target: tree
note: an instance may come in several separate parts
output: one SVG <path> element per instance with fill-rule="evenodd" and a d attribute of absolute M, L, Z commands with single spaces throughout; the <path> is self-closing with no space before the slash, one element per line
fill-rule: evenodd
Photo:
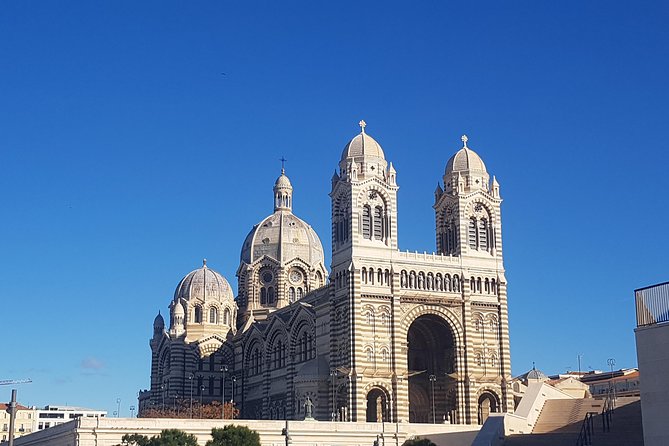
<path fill-rule="evenodd" d="M 198 446 L 196 437 L 193 435 L 177 429 L 167 429 L 162 431 L 160 435 L 154 436 L 150 438 L 140 434 L 127 434 L 123 436 L 121 445 L 116 446 Z"/>
<path fill-rule="evenodd" d="M 206 446 L 260 446 L 260 439 L 259 434 L 255 431 L 250 429 L 245 426 L 227 425 L 223 429 L 217 428 L 212 428 L 212 439 L 206 443 Z"/>
<path fill-rule="evenodd" d="M 414 439 L 410 439 L 405 441 L 402 446 L 436 446 L 436 444 L 426 438 L 420 439 L 422 438 L 416 438 Z"/>

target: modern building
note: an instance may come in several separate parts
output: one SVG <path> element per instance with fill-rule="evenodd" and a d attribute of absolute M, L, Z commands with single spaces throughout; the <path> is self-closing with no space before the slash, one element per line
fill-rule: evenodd
<path fill-rule="evenodd" d="M 507 284 L 503 262 L 500 186 L 463 135 L 462 145 L 445 164 L 444 174 L 434 193 L 436 253 L 400 251 L 398 216 L 398 173 L 378 142 L 367 133 L 364 122 L 360 121 L 361 131 L 345 145 L 331 181 L 332 257 L 329 275 L 324 262 L 324 249 L 314 229 L 294 213 L 293 188 L 283 168 L 272 189 L 273 212 L 253 227 L 242 244 L 237 277 L 237 297 L 227 279 L 205 264 L 182 278 L 169 304 L 169 327 L 160 312 L 153 322 L 151 388 L 140 393 L 140 410 L 172 404 L 173 400 L 233 401 L 244 419 L 304 419 L 308 406 L 316 420 L 439 422 L 471 424 L 483 422 L 490 412 L 514 411 L 513 396 L 506 384 L 511 380 L 507 303 Z"/>
<path fill-rule="evenodd" d="M 16 417 L 14 427 L 14 439 L 30 433 L 34 430 L 35 409 L 17 404 L 16 407 Z M 0 441 L 5 441 L 9 440 L 10 418 L 8 411 L 9 406 L 5 403 L 0 403 L 0 422 L 2 426 L 2 429 L 0 433 Z"/>
<path fill-rule="evenodd" d="M 643 379 L 641 383 L 641 403 L 643 419 L 644 442 L 646 446 L 657 446 L 669 444 L 669 432 L 666 427 L 667 414 L 669 413 L 669 387 L 666 380 L 669 375 L 669 282 L 635 290 L 635 295 L 637 326 L 635 332 L 639 372 L 643 374 Z"/>
<path fill-rule="evenodd" d="M 61 424 L 65 423 L 78 418 L 101 418 L 107 416 L 107 412 L 103 411 L 84 408 L 71 406 L 62 406 L 48 405 L 43 408 L 34 408 L 34 416 L 33 431 L 39 431 Z"/>

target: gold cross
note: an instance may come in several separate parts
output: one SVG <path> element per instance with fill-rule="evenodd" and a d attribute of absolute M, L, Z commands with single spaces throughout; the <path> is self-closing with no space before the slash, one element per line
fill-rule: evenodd
<path fill-rule="evenodd" d="M 467 145 L 468 137 L 466 135 L 462 135 L 461 139 L 463 143 L 463 148 L 468 148 Z"/>
<path fill-rule="evenodd" d="M 361 126 L 361 132 L 364 133 L 365 133 L 365 128 L 367 124 L 366 123 L 364 120 L 361 120 L 359 123 L 360 128 Z"/>

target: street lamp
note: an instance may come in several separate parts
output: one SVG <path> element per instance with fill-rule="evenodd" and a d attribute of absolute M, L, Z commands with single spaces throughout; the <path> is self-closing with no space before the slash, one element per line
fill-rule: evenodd
<path fill-rule="evenodd" d="M 222 402 L 221 417 L 223 419 L 225 419 L 225 381 L 226 373 L 228 369 L 227 365 L 223 365 L 221 368 L 222 376 L 222 393 L 221 404 Z"/>
<path fill-rule="evenodd" d="M 190 417 L 192 420 L 193 416 L 193 381 L 194 377 L 193 373 L 191 373 L 189 374 L 190 386 Z"/>
<path fill-rule="evenodd" d="M 130 407 L 131 418 L 134 418 L 134 415 L 135 407 L 136 406 L 132 405 Z"/>
<path fill-rule="evenodd" d="M 436 424 L 435 402 L 434 388 L 434 384 L 436 380 L 436 376 L 434 374 L 430 374 L 432 375 L 429 375 L 429 381 L 431 382 L 432 400 L 432 412 L 433 424 Z"/>
<path fill-rule="evenodd" d="M 120 407 L 121 399 L 119 398 L 116 399 L 117 405 L 117 416 L 120 416 Z"/>
<path fill-rule="evenodd" d="M 234 402 L 234 398 L 236 382 L 237 379 L 235 375 L 233 375 L 232 378 L 232 396 L 231 400 L 232 408 L 232 417 L 234 420 L 234 407 L 235 403 Z"/>
<path fill-rule="evenodd" d="M 165 407 L 165 388 L 166 388 L 165 384 L 161 384 L 160 389 L 161 389 L 162 403 L 162 410 L 164 413 Z"/>
<path fill-rule="evenodd" d="M 613 367 L 615 366 L 616 362 L 614 358 L 609 358 L 606 363 L 610 366 L 611 374 L 609 386 L 609 394 L 614 396 L 612 401 L 614 406 L 615 406 L 616 398 L 616 392 L 615 385 L 613 381 L 613 374 L 614 376 Z M 612 393 L 611 391 L 612 388 Z"/>
<path fill-rule="evenodd" d="M 202 408 L 203 402 L 202 402 L 205 386 L 202 384 L 200 387 L 200 418 L 202 418 Z"/>
<path fill-rule="evenodd" d="M 330 374 L 330 375 L 332 382 L 332 412 L 331 417 L 333 422 L 336 421 L 336 412 L 335 391 L 335 387 L 336 369 L 331 369 Z"/>

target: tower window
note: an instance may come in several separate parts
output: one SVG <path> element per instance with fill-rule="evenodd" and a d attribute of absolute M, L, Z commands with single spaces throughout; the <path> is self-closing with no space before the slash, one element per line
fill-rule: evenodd
<path fill-rule="evenodd" d="M 479 235 L 479 249 L 481 250 L 488 251 L 488 221 L 484 218 L 479 221 L 478 229 Z"/>
<path fill-rule="evenodd" d="M 209 322 L 213 324 L 217 324 L 218 322 L 218 312 L 216 308 L 214 307 L 212 307 L 211 309 L 210 307 Z"/>
<path fill-rule="evenodd" d="M 194 314 L 195 323 L 202 323 L 202 307 L 198 305 L 198 306 L 195 307 Z"/>
<path fill-rule="evenodd" d="M 374 239 L 381 240 L 383 239 L 383 208 L 377 205 L 374 209 L 373 228 L 374 226 Z"/>
<path fill-rule="evenodd" d="M 478 249 L 477 237 L 478 235 L 478 227 L 476 218 L 471 218 L 469 222 L 468 231 L 468 237 L 469 247 L 473 249 Z"/>
<path fill-rule="evenodd" d="M 371 210 L 369 206 L 365 205 L 364 207 L 363 205 L 362 226 L 363 238 L 367 239 L 371 239 Z"/>

